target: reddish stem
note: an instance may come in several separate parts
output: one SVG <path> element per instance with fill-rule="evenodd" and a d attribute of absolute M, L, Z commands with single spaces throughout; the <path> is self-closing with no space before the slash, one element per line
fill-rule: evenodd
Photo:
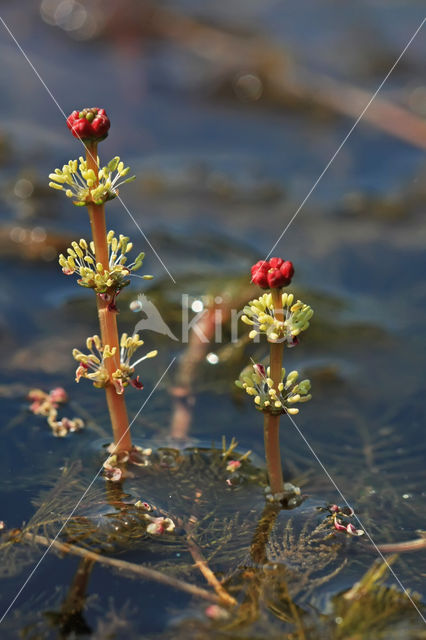
<path fill-rule="evenodd" d="M 107 403 L 111 421 L 116 451 L 129 451 L 132 446 L 127 410 L 123 394 L 118 394 L 113 384 L 109 382 L 105 388 Z M 108 309 L 109 303 L 96 294 L 98 314 L 102 344 L 117 348 L 114 356 L 105 360 L 105 366 L 111 379 L 112 373 L 120 367 L 120 349 L 116 317 L 116 312 Z M 97 205 L 90 203 L 88 208 L 93 240 L 95 247 L 96 262 L 102 264 L 104 269 L 109 269 L 109 261 L 105 214 L 104 205 Z M 86 157 L 88 168 L 93 170 L 97 178 L 99 171 L 97 160 L 97 142 L 86 143 Z"/>
<path fill-rule="evenodd" d="M 280 415 L 273 415 L 269 413 L 264 413 L 264 441 L 266 462 L 270 488 L 272 494 L 282 493 L 284 489 L 279 438 L 279 425 Z"/>
<path fill-rule="evenodd" d="M 282 493 L 284 490 L 282 467 L 280 451 L 279 434 L 280 415 L 275 415 L 268 413 L 264 413 L 264 432 L 265 454 L 271 494 Z M 281 380 L 283 354 L 284 348 L 284 342 L 269 340 L 270 346 L 270 376 L 274 383 L 274 387 L 278 394 L 278 386 Z M 281 289 L 271 289 L 275 318 L 281 321 L 284 320 Z"/>

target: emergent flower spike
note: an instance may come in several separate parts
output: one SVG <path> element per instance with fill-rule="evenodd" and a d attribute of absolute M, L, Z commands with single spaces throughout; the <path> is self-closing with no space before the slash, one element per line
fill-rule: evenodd
<path fill-rule="evenodd" d="M 257 363 L 243 370 L 236 384 L 254 398 L 255 407 L 263 412 L 265 452 L 269 483 L 268 495 L 272 495 L 272 500 L 280 502 L 291 500 L 298 500 L 301 492 L 283 481 L 279 437 L 280 413 L 297 414 L 299 410 L 293 405 L 311 400 L 310 390 L 311 385 L 308 379 L 297 382 L 298 371 L 291 371 L 287 376 L 282 364 L 285 345 L 291 347 L 298 343 L 298 335 L 309 327 L 309 321 L 313 314 L 313 310 L 301 301 L 294 302 L 294 294 L 282 293 L 281 288 L 289 284 L 294 273 L 293 263 L 275 257 L 267 261 L 259 261 L 251 267 L 251 281 L 263 288 L 269 288 L 270 291 L 251 301 L 244 308 L 241 320 L 252 327 L 248 337 L 255 339 L 260 334 L 265 334 L 269 345 L 269 368 Z"/>
<path fill-rule="evenodd" d="M 114 442 L 114 454 L 133 450 L 126 405 L 123 395 L 123 388 L 129 383 L 141 390 L 143 386 L 139 380 L 130 378 L 134 368 L 130 363 L 126 352 L 142 344 L 137 335 L 130 339 L 131 344 L 121 344 L 122 358 L 120 362 L 120 345 L 117 324 L 117 296 L 121 289 L 129 283 L 128 276 L 142 265 L 144 254 L 140 253 L 132 263 L 127 263 L 127 255 L 132 246 L 128 238 L 122 235 L 116 238 L 113 231 L 106 233 L 105 203 L 117 196 L 120 185 L 130 181 L 129 170 L 117 156 L 101 169 L 98 153 L 98 144 L 108 133 L 110 123 L 104 109 L 87 108 L 71 113 L 66 124 L 74 136 L 84 143 L 86 157 L 73 160 L 51 173 L 49 187 L 62 191 L 78 206 L 87 206 L 92 234 L 92 241 L 81 240 L 72 243 L 66 254 L 60 256 L 60 263 L 65 274 L 79 274 L 79 285 L 94 289 L 99 320 L 100 335 L 89 338 L 87 344 L 89 353 L 83 353 L 76 349 L 72 353 L 79 364 L 76 374 L 77 383 L 82 377 L 88 378 L 97 387 L 104 387 L 110 416 Z M 150 357 L 156 353 L 152 352 L 145 357 Z"/>

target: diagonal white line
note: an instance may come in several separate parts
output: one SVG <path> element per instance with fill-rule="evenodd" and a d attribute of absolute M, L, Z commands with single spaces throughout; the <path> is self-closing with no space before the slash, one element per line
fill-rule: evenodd
<path fill-rule="evenodd" d="M 56 99 L 52 92 L 49 88 L 36 68 L 4 20 L 0 15 L 0 21 L 35 74 L 55 104 L 65 120 L 67 120 L 67 116 L 63 109 Z M 175 285 L 176 281 L 156 250 L 153 246 L 137 221 L 123 201 L 121 197 L 118 194 L 117 198 L 153 252 Z M 86 148 L 82 139 L 78 136 L 77 136 L 83 146 Z"/>
<path fill-rule="evenodd" d="M 173 282 L 176 285 L 176 281 L 157 252 L 143 231 L 139 224 L 126 205 L 120 196 L 121 195 L 117 195 L 117 199 L 119 200 L 123 207 L 130 217 L 139 231 L 146 241 L 157 258 Z"/>
<path fill-rule="evenodd" d="M 0 619 L 0 624 L 1 624 L 26 586 L 29 582 L 59 536 L 68 523 L 83 500 L 103 470 L 103 464 L 77 502 L 65 521 L 62 525 L 53 539 L 20 588 L 12 600 Z M 127 433 L 143 409 L 146 405 L 176 359 L 175 356 L 170 362 L 168 366 L 159 379 L 144 402 L 141 406 L 129 425 L 127 429 L 123 434 L 117 444 L 121 442 L 122 439 Z"/>
<path fill-rule="evenodd" d="M 387 566 L 390 572 L 419 615 L 423 622 L 426 624 L 426 619 L 423 615 L 413 599 L 396 574 L 392 567 L 388 562 L 385 557 L 376 544 L 365 526 L 354 511 L 354 516 L 365 533 L 373 546 L 381 558 Z M 287 416 L 297 431 L 320 466 L 325 474 L 340 496 L 345 504 L 350 508 L 353 509 L 338 486 L 304 435 L 290 414 L 287 414 Z"/>
<path fill-rule="evenodd" d="M 411 37 L 398 57 L 395 61 L 374 93 L 344 138 L 311 188 L 276 241 L 264 260 L 268 259 L 287 231 L 314 191 L 330 167 L 341 150 L 348 140 L 368 109 L 379 93 L 412 43 L 422 28 L 426 20 L 426 16 L 421 22 Z"/>

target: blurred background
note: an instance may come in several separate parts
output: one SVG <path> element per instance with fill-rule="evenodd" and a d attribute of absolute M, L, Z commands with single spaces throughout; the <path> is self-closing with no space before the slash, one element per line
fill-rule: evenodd
<path fill-rule="evenodd" d="M 173 331 L 180 335 L 180 296 L 187 293 L 193 301 L 208 295 L 246 296 L 248 266 L 272 251 L 295 262 L 295 291 L 317 311 L 303 344 L 289 353 L 289 366 L 301 368 L 312 378 L 314 398 L 299 414 L 298 424 L 349 500 L 354 501 L 379 542 L 413 538 L 424 525 L 424 473 L 426 270 L 425 177 L 426 119 L 426 30 L 421 30 L 284 235 L 284 231 L 370 99 L 424 19 L 423 1 L 363 0 L 353 3 L 334 0 L 197 2 L 193 1 L 54 0 L 2 2 L 0 89 L 0 339 L 3 355 L 0 364 L 5 443 L 2 464 L 8 471 L 4 489 L 10 498 L 19 487 L 19 498 L 1 516 L 18 523 L 30 515 L 35 479 L 41 482 L 47 468 L 93 440 L 92 433 L 54 441 L 45 425 L 25 413 L 24 395 L 30 386 L 47 388 L 63 383 L 84 412 L 108 429 L 101 396 L 84 384 L 74 388 L 71 348 L 81 346 L 97 324 L 90 294 L 62 275 L 55 258 L 73 239 L 89 235 L 86 213 L 47 187 L 48 173 L 81 153 L 79 143 L 70 136 L 61 113 L 87 106 L 105 107 L 112 123 L 110 134 L 100 147 L 101 162 L 118 154 L 138 177 L 120 193 L 131 215 L 116 200 L 107 206 L 109 226 L 129 236 L 146 257 L 143 271 L 156 276 L 152 284 L 134 284 L 120 295 L 121 330 L 131 331 L 140 316 L 129 307 L 142 290 L 155 300 Z M 232 381 L 247 360 L 243 345 L 227 349 L 212 342 L 194 381 L 195 404 L 190 436 L 199 442 L 234 434 L 243 446 L 263 454 L 259 415 L 233 390 Z M 163 440 L 168 437 L 172 405 L 167 390 L 177 375 L 172 371 L 138 420 L 135 433 L 141 439 Z M 306 472 L 327 501 L 336 500 L 335 492 L 290 424 L 283 436 L 294 473 Z M 147 346 L 160 348 L 160 356 L 141 372 L 149 392 L 175 354 L 179 365 L 185 347 L 165 336 L 146 335 Z M 418 590 L 426 569 L 417 559 L 401 570 L 406 584 Z M 129 393 L 130 414 L 140 408 L 141 398 Z M 31 469 L 31 487 L 22 470 Z"/>

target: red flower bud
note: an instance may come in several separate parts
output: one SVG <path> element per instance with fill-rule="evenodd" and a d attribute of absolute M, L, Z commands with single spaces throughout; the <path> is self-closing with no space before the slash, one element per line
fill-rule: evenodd
<path fill-rule="evenodd" d="M 284 285 L 283 284 L 283 277 L 279 269 L 275 268 L 272 268 L 268 270 L 267 277 L 267 281 L 270 289 L 271 288 L 279 288 Z"/>
<path fill-rule="evenodd" d="M 74 110 L 67 119 L 67 125 L 74 137 L 76 137 L 84 141 L 88 140 L 98 141 L 103 139 L 108 135 L 108 131 L 110 127 L 110 122 L 104 109 L 94 108 L 87 108 L 80 111 Z"/>
<path fill-rule="evenodd" d="M 284 262 L 284 260 L 280 258 L 278 258 L 274 257 L 276 258 L 271 258 L 269 262 L 269 266 L 272 268 L 277 268 L 279 269 Z"/>
<path fill-rule="evenodd" d="M 252 266 L 251 271 L 252 277 L 252 281 L 259 286 L 263 288 L 268 288 L 267 274 L 269 267 L 269 263 L 261 260 L 256 263 L 256 264 Z"/>
<path fill-rule="evenodd" d="M 286 286 L 290 283 L 292 278 L 294 274 L 294 269 L 293 265 L 291 261 L 285 261 L 280 267 L 280 271 L 282 275 L 282 277 L 287 281 L 286 283 L 280 286 Z"/>
<path fill-rule="evenodd" d="M 293 264 L 289 261 L 284 261 L 283 259 L 274 257 L 267 261 L 259 261 L 251 267 L 252 282 L 265 289 L 268 288 L 280 288 L 289 285 L 294 274 L 294 269 Z"/>
<path fill-rule="evenodd" d="M 259 270 L 267 270 L 269 267 L 269 262 L 267 261 L 261 260 L 259 261 L 251 267 L 251 273 L 254 274 Z"/>

